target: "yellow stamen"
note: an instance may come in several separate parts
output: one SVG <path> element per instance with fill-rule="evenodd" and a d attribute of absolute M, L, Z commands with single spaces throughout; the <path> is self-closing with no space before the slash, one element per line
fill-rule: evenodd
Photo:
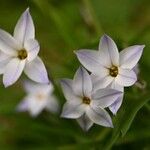
<path fill-rule="evenodd" d="M 85 104 L 89 105 L 91 101 L 90 98 L 86 97 L 82 97 L 84 98 L 82 99 L 84 104 Z"/>
<path fill-rule="evenodd" d="M 24 49 L 22 49 L 18 51 L 18 57 L 21 61 L 22 60 L 28 57 L 26 56 L 28 55 L 26 50 Z"/>
<path fill-rule="evenodd" d="M 109 73 L 112 77 L 116 77 L 118 74 L 118 67 L 114 66 L 113 66 L 109 69 Z"/>

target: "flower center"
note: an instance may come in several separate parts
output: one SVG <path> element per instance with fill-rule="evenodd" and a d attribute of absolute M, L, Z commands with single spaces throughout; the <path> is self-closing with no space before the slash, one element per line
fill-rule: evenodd
<path fill-rule="evenodd" d="M 43 100 L 45 97 L 46 96 L 40 93 L 36 95 L 37 99 L 39 100 Z"/>
<path fill-rule="evenodd" d="M 86 97 L 82 97 L 84 98 L 82 99 L 84 104 L 85 104 L 89 105 L 91 101 L 90 98 Z"/>
<path fill-rule="evenodd" d="M 24 49 L 22 49 L 18 51 L 18 57 L 21 61 L 22 60 L 28 57 L 26 56 L 28 55 L 26 50 Z"/>
<path fill-rule="evenodd" d="M 112 77 L 116 77 L 118 74 L 118 67 L 114 66 L 113 65 L 110 69 L 109 67 L 109 73 Z"/>

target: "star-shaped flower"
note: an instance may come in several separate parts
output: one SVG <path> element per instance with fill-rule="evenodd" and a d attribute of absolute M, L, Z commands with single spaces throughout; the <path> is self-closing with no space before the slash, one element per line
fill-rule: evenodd
<path fill-rule="evenodd" d="M 119 53 L 117 47 L 115 43 L 109 36 L 105 35 L 100 39 L 99 49 L 98 51 L 92 50 L 84 50 L 86 49 L 80 50 L 75 52 L 79 60 L 84 67 L 92 73 L 92 75 L 93 85 L 95 90 L 108 87 L 119 90 L 120 91 L 124 92 L 124 87 L 127 87 L 133 85 L 137 80 L 137 76 L 135 72 L 134 73 L 134 69 L 139 60 L 141 56 L 143 51 L 144 45 L 137 45 L 126 48 Z M 109 108 L 115 115 L 121 105 L 123 97 L 123 93 L 122 94 Z"/>
<path fill-rule="evenodd" d="M 123 93 L 113 89 L 102 89 L 95 91 L 93 88 L 92 81 L 90 76 L 86 70 L 84 68 L 80 67 L 77 71 L 75 75 L 73 80 L 69 79 L 63 79 L 61 82 L 63 92 L 67 101 L 64 105 L 63 110 L 61 116 L 65 118 L 79 119 L 78 120 L 78 121 L 81 126 L 84 130 L 88 130 L 92 125 L 94 123 L 104 126 L 109 127 L 113 127 L 113 126 L 110 115 L 108 113 L 104 108 L 105 108 L 109 106 Z"/>
<path fill-rule="evenodd" d="M 137 78 L 137 77 L 133 69 L 139 60 L 141 56 L 143 51 L 144 45 L 137 45 L 126 48 L 119 53 L 116 45 L 112 39 L 109 36 L 105 35 L 100 39 L 99 49 L 98 51 L 86 50 L 80 50 L 75 52 L 79 60 L 84 67 L 99 78 L 101 84 L 95 85 L 98 89 L 107 87 L 107 86 L 112 83 L 114 87 L 119 85 L 125 87 L 131 86 L 132 85 L 136 82 Z"/>
<path fill-rule="evenodd" d="M 29 111 L 30 115 L 34 117 L 36 117 L 38 115 L 45 109 L 49 111 L 54 113 L 58 111 L 59 106 L 57 100 L 53 94 L 53 86 L 50 82 L 50 84 L 40 84 L 27 81 L 24 83 L 24 87 L 27 94 L 25 97 L 17 107 L 17 110 L 21 112 L 25 111 Z"/>
<path fill-rule="evenodd" d="M 15 28 L 13 36 L 1 29 L 0 30 L 0 49 L 3 53 L 2 52 L 2 56 L 0 56 L 0 61 L 5 69 L 3 69 L 3 82 L 5 86 L 6 87 L 11 85 L 16 82 L 21 75 L 23 71 L 24 71 L 27 76 L 31 79 L 37 82 L 42 83 L 48 83 L 49 81 L 46 69 L 41 59 L 37 56 L 39 52 L 40 47 L 39 44 L 35 38 L 35 30 L 32 18 L 29 12 L 28 8 L 22 15 L 18 21 Z"/>

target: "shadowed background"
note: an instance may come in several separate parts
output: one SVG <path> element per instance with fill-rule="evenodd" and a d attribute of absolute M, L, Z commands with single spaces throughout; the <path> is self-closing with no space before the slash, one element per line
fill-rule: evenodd
<path fill-rule="evenodd" d="M 36 38 L 39 42 L 41 46 L 40 55 L 44 62 L 56 88 L 55 92 L 61 105 L 65 102 L 65 100 L 61 91 L 59 82 L 60 78 L 68 77 L 72 78 L 79 65 L 79 63 L 73 51 L 82 48 L 97 49 L 100 37 L 105 33 L 112 37 L 118 45 L 119 50 L 134 44 L 145 44 L 146 46 L 141 60 L 139 65 L 140 71 L 139 80 L 141 84 L 145 83 L 148 85 L 143 90 L 135 86 L 125 89 L 126 94 L 122 105 L 118 113 L 117 117 L 113 117 L 115 129 L 110 129 L 95 125 L 91 128 L 89 132 L 85 133 L 81 130 L 76 121 L 59 118 L 59 115 L 54 115 L 48 112 L 43 112 L 38 118 L 32 118 L 26 113 L 17 113 L 15 110 L 17 104 L 18 104 L 25 94 L 22 85 L 22 80 L 27 78 L 24 75 L 19 81 L 9 88 L 5 89 L 2 83 L 2 79 L 1 77 L 0 94 L 0 149 L 5 150 L 56 150 L 78 150 L 82 149 L 91 150 L 97 150 L 99 149 L 106 150 L 110 149 L 115 150 L 134 150 L 150 150 L 150 122 L 149 118 L 150 114 L 150 103 L 147 102 L 150 97 L 150 27 L 150 0 L 74 0 L 0 0 L 0 27 L 8 32 L 13 33 L 14 28 L 17 21 L 26 8 L 30 6 L 30 11 L 33 18 L 36 29 Z"/>

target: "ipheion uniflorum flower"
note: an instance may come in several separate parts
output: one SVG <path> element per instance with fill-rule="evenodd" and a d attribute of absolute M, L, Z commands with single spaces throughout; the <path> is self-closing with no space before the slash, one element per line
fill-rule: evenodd
<path fill-rule="evenodd" d="M 35 38 L 35 30 L 34 26 L 33 21 L 28 8 L 21 16 L 17 23 L 15 27 L 13 36 L 1 29 L 0 30 L 0 42 L 1 58 L 0 56 L 1 67 L 0 74 L 3 74 L 3 82 L 5 86 L 6 87 L 11 85 L 16 82 L 21 75 L 23 71 L 24 71 L 27 76 L 32 80 L 39 83 L 49 83 L 49 81 L 46 69 L 42 61 L 38 55 L 40 48 L 38 41 Z"/>
<path fill-rule="evenodd" d="M 36 83 L 29 81 L 25 81 L 24 84 L 24 88 L 27 94 L 26 95 L 23 99 L 18 105 L 17 107 L 17 111 L 21 112 L 28 111 L 29 113 L 32 117 L 35 117 L 41 113 L 44 109 L 50 111 L 50 112 L 55 113 L 58 111 L 59 107 L 58 101 L 53 93 L 54 88 L 53 87 L 52 83 L 46 84 L 42 84 Z"/>
<path fill-rule="evenodd" d="M 65 118 L 77 119 L 77 120 L 80 125 L 84 130 L 88 130 L 93 124 L 94 123 L 107 127 L 113 127 L 112 121 L 110 116 L 108 112 L 104 109 L 109 106 L 116 101 L 118 97 L 122 94 L 122 92 L 112 89 L 102 89 L 95 91 L 93 85 L 91 78 L 91 77 L 88 73 L 84 68 L 80 67 L 77 71 L 75 75 L 73 80 L 69 79 L 63 79 L 61 82 L 63 92 L 67 101 L 64 105 L 63 110 L 61 116 Z"/>

